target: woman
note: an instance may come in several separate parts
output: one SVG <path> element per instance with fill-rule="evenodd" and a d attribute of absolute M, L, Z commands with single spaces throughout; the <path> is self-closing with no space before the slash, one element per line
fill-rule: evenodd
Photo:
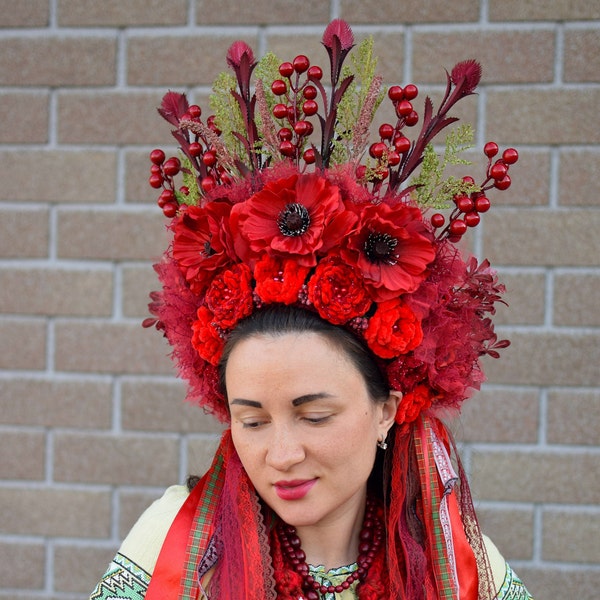
<path fill-rule="evenodd" d="M 349 26 L 339 19 L 328 26 L 322 39 L 331 59 L 331 93 L 326 96 L 321 69 L 302 55 L 279 65 L 268 55 L 258 68 L 249 46 L 236 41 L 226 57 L 236 80 L 221 79 L 213 104 L 216 118 L 201 119 L 201 110 L 180 94 L 168 93 L 159 111 L 174 126 L 183 159 L 152 151 L 151 185 L 162 189 L 158 203 L 171 221 L 174 241 L 157 269 L 163 288 L 150 305 L 156 327 L 167 335 L 182 376 L 189 381 L 188 397 L 229 424 L 208 473 L 184 487 L 172 487 L 136 524 L 91 598 L 332 599 L 529 599 L 529 594 L 490 541 L 479 532 L 466 481 L 451 438 L 439 415 L 457 407 L 483 379 L 478 359 L 509 344 L 497 340 L 490 317 L 503 289 L 486 262 L 464 261 L 454 245 L 489 207 L 487 191 L 509 187 L 508 168 L 518 157 L 511 148 L 493 162 L 499 148 L 487 143 L 488 166 L 481 186 L 470 177 L 441 181 L 441 169 L 429 144 L 439 131 L 454 121 L 447 113 L 457 101 L 475 91 L 481 68 L 473 60 L 458 64 L 448 77 L 447 92 L 436 114 L 428 98 L 422 116 L 413 109 L 416 86 L 392 86 L 387 93 L 398 120 L 379 127 L 379 140 L 368 147 L 369 158 L 361 164 L 375 108 L 382 99 L 380 78 L 374 75 L 368 40 L 359 50 L 354 75 L 341 70 L 354 41 Z M 448 137 L 446 158 L 465 142 L 465 129 Z M 448 217 L 425 214 L 448 198 L 455 204 Z M 321 146 L 314 145 L 312 116 L 321 124 Z M 405 132 L 422 120 L 421 131 L 410 141 Z M 260 74 L 254 93 L 249 82 L 255 67 Z M 420 164 L 421 172 L 408 186 L 405 182 Z M 181 173 L 184 185 L 178 188 L 173 179 Z"/>

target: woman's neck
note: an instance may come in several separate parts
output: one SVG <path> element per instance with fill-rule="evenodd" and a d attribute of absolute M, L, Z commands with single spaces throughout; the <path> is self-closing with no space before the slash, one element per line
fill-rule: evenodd
<path fill-rule="evenodd" d="M 364 517 L 366 500 L 366 493 L 353 508 L 341 514 L 333 516 L 325 521 L 311 526 L 297 527 L 297 534 L 301 541 L 302 547 L 306 555 L 306 563 L 314 565 L 323 565 L 327 570 L 350 564 L 356 561 L 358 555 L 359 539 Z"/>

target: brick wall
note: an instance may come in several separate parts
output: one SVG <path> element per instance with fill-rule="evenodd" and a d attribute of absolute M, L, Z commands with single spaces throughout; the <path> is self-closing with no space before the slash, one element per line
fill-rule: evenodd
<path fill-rule="evenodd" d="M 183 387 L 175 380 L 161 337 L 141 328 L 149 292 L 155 285 L 151 263 L 165 247 L 164 222 L 147 183 L 147 152 L 157 144 L 170 144 L 169 131 L 153 110 L 166 88 L 186 89 L 203 104 L 230 42 L 242 36 L 261 52 L 271 48 L 285 60 L 310 47 L 316 62 L 325 62 L 317 40 L 330 17 L 342 16 L 351 22 L 358 37 L 373 33 L 386 81 L 415 82 L 426 92 L 439 95 L 444 66 L 475 55 L 486 67 L 480 96 L 470 99 L 460 113 L 476 123 L 478 146 L 490 139 L 521 149 L 511 191 L 503 194 L 474 237 L 475 249 L 498 265 L 509 286 L 510 307 L 499 314 L 502 332 L 514 340 L 502 360 L 489 362 L 489 384 L 467 408 L 457 428 L 484 527 L 540 599 L 597 598 L 600 587 L 600 311 L 600 205 L 597 182 L 600 165 L 600 3 L 588 0 L 377 0 L 286 0 L 169 0 L 0 0 L 0 577 L 0 599 L 85 599 L 139 512 L 169 484 L 182 481 L 187 471 L 201 472 L 211 454 L 218 426 L 181 402 Z"/>

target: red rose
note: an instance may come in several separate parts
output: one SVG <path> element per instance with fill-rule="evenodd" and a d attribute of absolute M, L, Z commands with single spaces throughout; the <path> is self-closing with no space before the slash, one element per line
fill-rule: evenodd
<path fill-rule="evenodd" d="M 427 275 L 427 267 L 435 259 L 435 247 L 430 233 L 423 222 L 420 210 L 399 202 L 393 206 L 385 203 L 375 204 L 360 207 L 361 220 L 354 233 L 350 235 L 341 252 L 344 259 L 357 267 L 361 271 L 373 297 L 377 301 L 388 300 L 402 293 L 415 291 Z"/>
<path fill-rule="evenodd" d="M 215 321 L 221 329 L 231 329 L 241 319 L 251 314 L 253 307 L 251 280 L 251 273 L 249 267 L 244 264 L 235 264 L 229 269 L 223 271 L 214 278 L 205 296 L 206 306 L 213 312 Z"/>
<path fill-rule="evenodd" d="M 292 260 L 287 260 L 265 254 L 255 266 L 254 271 L 254 277 L 256 281 L 255 291 L 264 303 L 274 303 L 291 304 L 297 301 L 299 292 L 310 269 L 298 265 Z"/>
<path fill-rule="evenodd" d="M 298 265 L 310 267 L 316 264 L 316 255 L 337 244 L 347 232 L 356 219 L 354 215 L 346 211 L 338 188 L 317 174 L 293 175 L 269 182 L 258 192 L 245 201 L 234 205 L 231 214 L 231 227 L 236 233 L 236 252 L 246 262 L 250 262 L 264 252 L 294 259 Z"/>
<path fill-rule="evenodd" d="M 197 312 L 197 319 L 193 322 L 192 327 L 193 334 L 191 342 L 200 357 L 216 367 L 223 351 L 224 341 L 214 322 L 214 315 L 207 307 L 201 306 Z"/>
<path fill-rule="evenodd" d="M 423 338 L 423 333 L 420 321 L 413 311 L 401 299 L 393 299 L 378 304 L 376 312 L 370 319 L 364 335 L 369 347 L 376 355 L 386 359 L 391 359 L 415 349 L 421 342 Z"/>
<path fill-rule="evenodd" d="M 204 207 L 194 206 L 187 207 L 171 226 L 174 232 L 173 248 L 172 253 L 190 286 L 191 290 L 198 296 L 204 291 L 217 270 L 221 269 L 231 263 L 232 250 L 233 246 L 231 239 L 228 222 L 231 205 L 225 201 L 212 201 Z"/>
<path fill-rule="evenodd" d="M 430 407 L 432 403 L 431 390 L 425 385 L 419 385 L 413 390 L 402 397 L 395 416 L 395 421 L 399 424 L 410 423 L 417 419 L 419 415 Z"/>
<path fill-rule="evenodd" d="M 362 280 L 353 267 L 344 263 L 338 256 L 321 260 L 308 284 L 308 297 L 315 307 L 321 317 L 334 324 L 343 324 L 356 317 L 364 315 L 368 310 L 372 302 L 366 290 L 363 285 Z"/>

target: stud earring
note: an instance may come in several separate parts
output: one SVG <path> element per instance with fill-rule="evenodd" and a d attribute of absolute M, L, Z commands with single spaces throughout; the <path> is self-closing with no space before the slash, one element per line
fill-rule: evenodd
<path fill-rule="evenodd" d="M 387 449 L 387 442 L 385 441 L 385 437 L 384 437 L 379 441 L 378 440 L 377 445 L 380 449 L 385 450 Z"/>

